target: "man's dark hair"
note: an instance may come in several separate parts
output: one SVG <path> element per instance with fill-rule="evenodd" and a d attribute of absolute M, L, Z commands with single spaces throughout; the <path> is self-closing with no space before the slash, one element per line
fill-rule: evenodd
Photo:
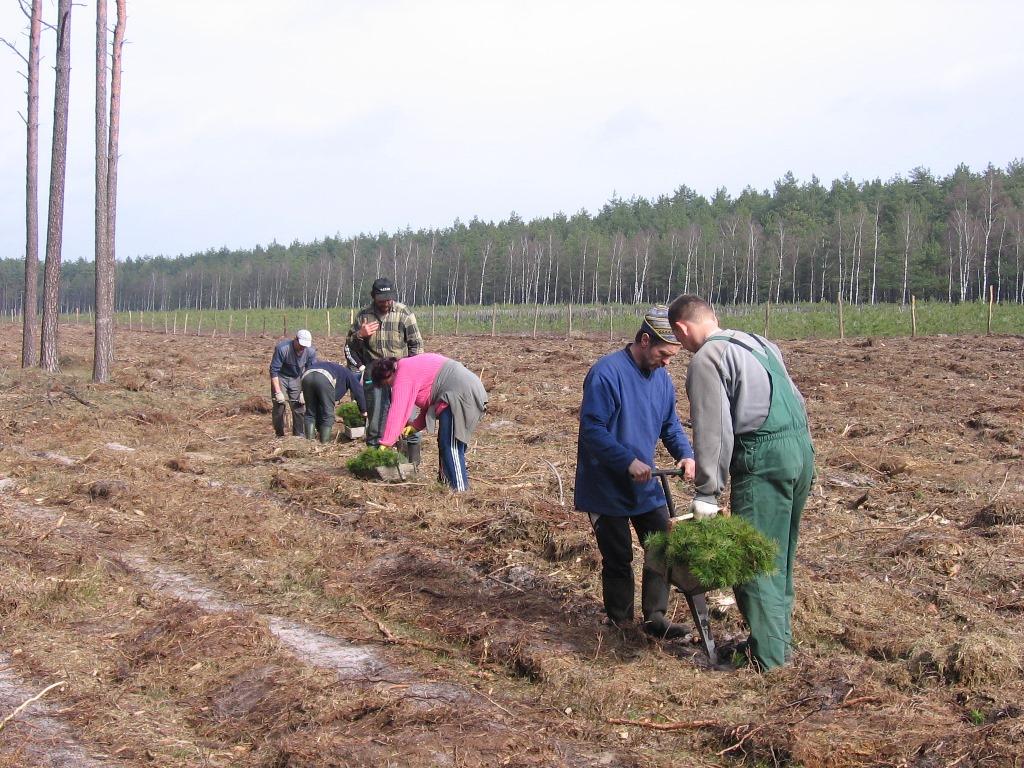
<path fill-rule="evenodd" d="M 656 334 L 652 332 L 644 326 L 641 326 L 634 338 L 634 342 L 638 344 L 642 342 L 642 338 L 645 334 L 649 337 L 651 346 L 653 347 L 665 345 L 672 345 L 672 342 L 665 341 Z"/>
<path fill-rule="evenodd" d="M 695 295 L 684 294 L 677 297 L 668 307 L 668 319 L 671 324 L 681 321 L 688 322 L 699 320 L 706 316 L 713 315 L 714 311 L 710 304 L 703 299 Z"/>

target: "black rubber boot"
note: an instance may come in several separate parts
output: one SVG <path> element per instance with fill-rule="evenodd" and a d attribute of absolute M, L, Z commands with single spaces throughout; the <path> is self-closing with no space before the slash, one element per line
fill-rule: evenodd
<path fill-rule="evenodd" d="M 665 574 L 645 563 L 642 573 L 642 593 L 641 600 L 644 619 L 644 631 L 653 637 L 670 640 L 683 637 L 692 631 L 690 627 L 669 622 L 665 616 L 668 607 L 669 587 Z"/>
<path fill-rule="evenodd" d="M 634 584 L 632 576 L 625 578 L 602 577 L 602 588 L 605 611 L 610 621 L 617 625 L 633 622 L 634 610 Z"/>
<path fill-rule="evenodd" d="M 644 631 L 648 634 L 659 639 L 672 640 L 684 637 L 692 632 L 692 628 L 686 625 L 669 622 L 666 618 L 663 613 L 655 613 L 645 620 L 644 625 Z"/>

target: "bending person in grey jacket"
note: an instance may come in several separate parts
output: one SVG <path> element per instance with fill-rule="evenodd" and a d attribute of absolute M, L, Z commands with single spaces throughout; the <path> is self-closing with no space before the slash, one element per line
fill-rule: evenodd
<path fill-rule="evenodd" d="M 301 388 L 301 376 L 317 359 L 317 352 L 313 346 L 311 333 L 304 329 L 298 331 L 293 339 L 282 340 L 275 347 L 269 369 L 273 405 L 272 416 L 275 433 L 278 437 L 284 436 L 286 406 L 290 405 L 292 416 L 292 435 L 301 437 L 305 435 L 305 403 Z"/>

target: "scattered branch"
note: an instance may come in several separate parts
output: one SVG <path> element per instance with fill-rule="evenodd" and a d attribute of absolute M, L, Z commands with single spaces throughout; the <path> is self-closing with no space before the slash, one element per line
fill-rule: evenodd
<path fill-rule="evenodd" d="M 707 720 L 683 721 L 660 723 L 649 720 L 637 720 L 614 718 L 606 718 L 606 723 L 617 725 L 625 725 L 646 728 L 654 730 L 663 731 L 693 730 L 703 728 L 720 728 L 724 726 L 718 720 Z"/>
<path fill-rule="evenodd" d="M 845 451 L 851 455 L 860 465 L 882 477 L 887 477 L 886 473 L 871 465 L 866 463 L 854 454 L 850 449 L 845 446 L 842 446 Z"/>
<path fill-rule="evenodd" d="M 995 501 L 1001 493 L 1007 482 L 1010 471 L 1011 470 L 1007 470 L 1006 474 L 1002 483 L 997 491 L 993 495 L 988 502 L 990 504 L 994 503 Z"/>
<path fill-rule="evenodd" d="M 16 708 L 0 722 L 0 732 L 4 729 L 9 722 L 15 718 L 30 705 L 44 696 L 52 689 L 68 685 L 66 681 L 59 681 L 48 686 L 38 693 L 28 699 Z"/>
<path fill-rule="evenodd" d="M 75 390 L 69 387 L 65 386 L 63 389 L 63 391 L 79 403 L 88 407 L 96 407 L 95 404 L 82 398 Z"/>
<path fill-rule="evenodd" d="M 741 738 L 730 746 L 716 753 L 716 756 L 720 757 L 741 748 L 746 741 L 755 734 L 772 723 L 764 723 L 752 728 L 748 725 L 739 726 L 735 729 L 734 734 L 744 732 Z"/>
<path fill-rule="evenodd" d="M 545 460 L 545 462 L 552 470 L 557 478 L 559 490 L 559 502 L 560 506 L 565 506 L 563 484 L 561 477 L 555 465 L 550 462 Z"/>
<path fill-rule="evenodd" d="M 37 541 L 41 541 L 47 538 L 52 533 L 61 528 L 66 518 L 66 514 L 62 514 L 55 524 L 46 530 L 37 537 Z"/>
<path fill-rule="evenodd" d="M 385 643 L 393 645 L 402 645 L 430 651 L 450 656 L 452 653 L 451 649 L 429 644 L 414 640 L 397 637 L 379 620 L 375 618 L 365 606 L 353 602 L 353 606 L 359 610 L 367 621 L 375 625 L 383 637 Z"/>

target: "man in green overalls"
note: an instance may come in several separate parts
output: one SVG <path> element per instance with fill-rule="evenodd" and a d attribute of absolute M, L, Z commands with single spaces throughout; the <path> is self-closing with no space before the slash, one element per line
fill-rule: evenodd
<path fill-rule="evenodd" d="M 734 588 L 738 606 L 751 631 L 746 653 L 764 670 L 785 664 L 792 646 L 791 616 L 794 599 L 793 570 L 801 516 L 814 476 L 814 455 L 802 396 L 787 373 L 778 347 L 757 335 L 721 329 L 712 307 L 698 296 L 682 295 L 669 306 L 669 319 L 676 337 L 693 356 L 687 372 L 686 387 L 694 436 L 692 440 L 696 463 L 695 498 L 690 507 L 697 518 L 718 514 L 718 499 L 731 475 L 731 513 L 745 519 L 779 545 L 775 572 Z"/>

